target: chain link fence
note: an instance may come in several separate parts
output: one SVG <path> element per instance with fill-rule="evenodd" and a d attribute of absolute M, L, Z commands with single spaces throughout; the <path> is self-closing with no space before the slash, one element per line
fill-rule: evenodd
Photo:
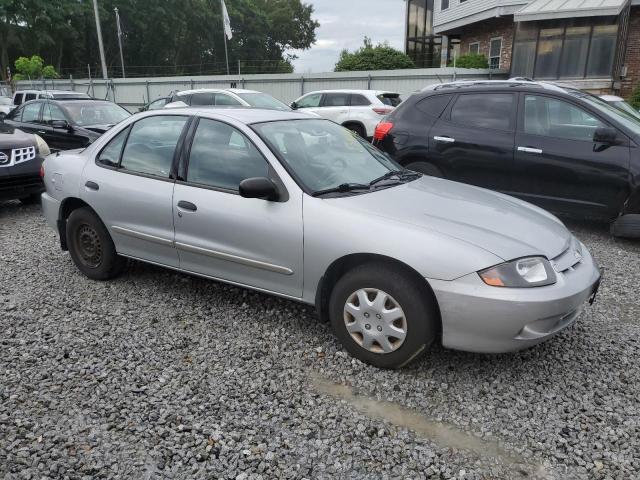
<path fill-rule="evenodd" d="M 457 80 L 481 80 L 507 78 L 506 72 L 492 70 L 440 68 L 402 70 L 296 74 L 216 75 L 114 79 L 75 79 L 71 76 L 67 79 L 23 81 L 17 82 L 17 89 L 47 89 L 70 90 L 87 93 L 96 98 L 111 100 L 132 111 L 158 98 L 167 96 L 173 91 L 203 88 L 238 88 L 255 90 L 267 93 L 288 104 L 304 94 L 315 90 L 338 89 L 370 89 L 396 92 L 406 96 L 429 85 Z"/>

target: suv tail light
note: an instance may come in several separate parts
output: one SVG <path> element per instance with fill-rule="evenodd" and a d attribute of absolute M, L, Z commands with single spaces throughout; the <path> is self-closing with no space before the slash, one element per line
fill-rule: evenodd
<path fill-rule="evenodd" d="M 41 165 L 39 174 L 41 179 L 44 179 L 45 175 L 45 171 L 44 164 L 43 162 Z"/>
<path fill-rule="evenodd" d="M 380 115 L 386 115 L 392 112 L 393 110 L 393 108 L 383 107 L 376 107 L 372 110 L 376 113 Z"/>
<path fill-rule="evenodd" d="M 376 127 L 374 133 L 374 140 L 382 141 L 393 128 L 393 123 L 388 121 L 381 121 Z"/>

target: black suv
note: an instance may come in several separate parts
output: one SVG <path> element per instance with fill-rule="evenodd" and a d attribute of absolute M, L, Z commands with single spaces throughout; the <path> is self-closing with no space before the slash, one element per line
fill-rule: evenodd
<path fill-rule="evenodd" d="M 430 175 L 471 184 L 513 195 L 557 213 L 612 222 L 612 232 L 618 236 L 640 237 L 640 120 L 618 110 L 596 96 L 581 91 L 538 82 L 500 81 L 446 83 L 426 89 L 411 96 L 379 124 L 375 132 L 374 143 L 405 167 Z"/>
<path fill-rule="evenodd" d="M 0 200 L 18 199 L 24 204 L 37 202 L 44 189 L 44 185 L 40 176 L 40 170 L 43 159 L 49 152 L 45 143 L 33 135 L 27 134 L 0 121 Z"/>

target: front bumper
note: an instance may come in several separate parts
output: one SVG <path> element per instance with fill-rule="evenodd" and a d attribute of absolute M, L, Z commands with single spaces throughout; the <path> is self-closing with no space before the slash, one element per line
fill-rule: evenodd
<path fill-rule="evenodd" d="M 43 183 L 38 173 L 34 174 L 26 174 L 6 176 L 0 177 L 0 200 L 7 200 L 24 198 L 41 193 L 44 189 Z"/>
<path fill-rule="evenodd" d="M 486 285 L 475 272 L 453 281 L 447 281 L 427 279 L 433 289 L 439 305 L 442 321 L 442 344 L 448 348 L 484 353 L 497 353 L 515 351 L 535 345 L 553 336 L 576 321 L 586 304 L 593 296 L 599 285 L 601 275 L 598 267 L 588 251 L 584 248 L 584 258 L 574 268 L 557 274 L 558 282 L 550 286 L 530 288 L 501 288 Z"/>
<path fill-rule="evenodd" d="M 44 192 L 41 196 L 41 206 L 43 215 L 48 225 L 52 228 L 58 231 L 58 221 L 60 213 L 60 208 L 61 202 L 49 195 L 48 193 Z"/>

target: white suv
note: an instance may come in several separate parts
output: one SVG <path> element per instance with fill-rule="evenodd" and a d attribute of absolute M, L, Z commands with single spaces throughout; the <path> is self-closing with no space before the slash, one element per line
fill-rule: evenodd
<path fill-rule="evenodd" d="M 257 91 L 240 89 L 230 89 L 200 89 L 175 92 L 170 97 L 164 108 L 173 108 L 191 106 L 239 106 L 261 108 L 273 110 L 290 111 L 289 107 L 275 98 L 265 93 Z"/>
<path fill-rule="evenodd" d="M 306 111 L 310 111 L 344 126 L 365 138 L 372 138 L 375 128 L 384 116 L 392 112 L 402 101 L 399 94 L 394 92 L 370 90 L 323 90 L 309 93 L 301 97 L 291 104 L 291 108 Z"/>

